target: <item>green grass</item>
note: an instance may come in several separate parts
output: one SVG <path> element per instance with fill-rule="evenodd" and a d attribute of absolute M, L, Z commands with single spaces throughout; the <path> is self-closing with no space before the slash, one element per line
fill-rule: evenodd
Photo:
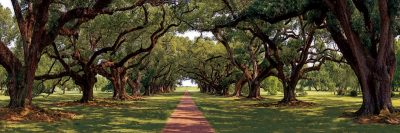
<path fill-rule="evenodd" d="M 69 93 L 65 95 L 52 95 L 48 98 L 38 97 L 34 99 L 34 104 L 45 108 L 66 110 L 76 112 L 80 114 L 76 120 L 66 120 L 52 123 L 42 122 L 29 122 L 15 123 L 0 121 L 0 132 L 30 132 L 34 131 L 43 132 L 160 132 L 164 126 L 166 121 L 178 103 L 180 98 L 185 90 L 188 90 L 198 106 L 213 127 L 219 132 L 236 132 L 240 133 L 267 132 L 392 132 L 399 132 L 400 128 L 398 125 L 372 124 L 365 125 L 355 124 L 350 118 L 339 118 L 343 112 L 355 111 L 359 108 L 361 101 L 361 97 L 335 96 L 331 93 L 327 92 L 308 92 L 308 96 L 304 97 L 299 97 L 300 100 L 317 103 L 316 106 L 306 108 L 270 107 L 258 107 L 248 106 L 262 102 L 276 102 L 282 98 L 281 94 L 274 96 L 266 96 L 264 91 L 262 94 L 265 99 L 261 101 L 244 100 L 240 100 L 236 98 L 215 96 L 198 93 L 198 89 L 194 87 L 187 87 L 183 88 L 178 88 L 175 93 L 159 95 L 148 97 L 143 101 L 131 101 L 123 102 L 132 106 L 126 107 L 84 107 L 80 106 L 62 107 L 52 107 L 48 105 L 55 102 L 78 100 L 81 94 L 73 93 Z M 4 96 L 0 96 L 0 106 L 6 106 L 9 98 Z M 112 93 L 96 93 L 95 97 L 106 98 L 111 97 Z M 400 98 L 393 98 L 393 105 L 400 105 Z"/>
<path fill-rule="evenodd" d="M 247 105 L 255 104 L 262 102 L 275 102 L 281 99 L 283 95 L 269 96 L 263 96 L 265 99 L 261 101 L 243 100 L 239 100 L 235 98 L 229 98 L 191 92 L 191 94 L 199 108 L 217 132 L 252 132 L 331 132 L 392 132 L 400 132 L 400 126 L 396 125 L 374 124 L 362 125 L 356 124 L 349 118 L 340 118 L 343 112 L 347 112 L 356 111 L 360 106 L 362 98 L 360 97 L 336 96 L 331 93 L 321 92 L 308 92 L 308 96 L 304 97 L 298 97 L 298 99 L 309 102 L 313 102 L 317 104 L 316 106 L 305 108 L 281 107 L 250 107 Z M 393 98 L 393 105 L 400 105 L 400 98 Z"/>
<path fill-rule="evenodd" d="M 183 94 L 183 92 L 177 92 L 175 93 L 159 95 L 148 97 L 143 101 L 129 101 L 123 102 L 130 105 L 127 107 L 85 107 L 81 106 L 59 107 L 51 107 L 49 104 L 56 102 L 77 100 L 80 98 L 81 94 L 72 93 L 64 95 L 52 95 L 46 98 L 42 97 L 38 97 L 33 100 L 34 104 L 44 108 L 57 109 L 76 112 L 79 114 L 77 120 L 65 120 L 51 123 L 45 122 L 28 122 L 14 123 L 2 121 L 0 119 L 0 132 L 30 132 L 34 131 L 43 132 L 160 132 L 164 126 L 167 119 L 175 108 L 178 103 L 180 98 Z M 0 106 L 5 107 L 8 101 L 8 96 L 0 96 Z M 108 98 L 113 95 L 110 93 L 95 93 L 95 97 Z"/>

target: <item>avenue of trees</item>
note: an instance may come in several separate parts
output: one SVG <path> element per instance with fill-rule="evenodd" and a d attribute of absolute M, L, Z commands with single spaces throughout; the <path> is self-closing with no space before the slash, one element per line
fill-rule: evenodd
<path fill-rule="evenodd" d="M 215 0 L 117 0 L 75 1 L 40 0 L 30 1 L 11 0 L 14 14 L 4 7 L 0 6 L 0 91 L 10 97 L 8 107 L 12 109 L 31 106 L 33 97 L 41 93 L 53 93 L 56 87 L 64 91 L 76 88 L 82 92 L 82 98 L 76 102 L 87 103 L 95 98 L 93 92 L 94 87 L 113 92 L 112 99 L 117 100 L 128 100 L 160 93 L 168 93 L 173 91 L 180 80 L 191 79 L 198 84 L 201 92 L 215 95 L 245 97 L 252 99 L 261 99 L 261 88 L 271 94 L 282 92 L 283 96 L 279 103 L 284 105 L 302 102 L 295 98 L 306 90 L 331 91 L 338 95 L 347 95 L 352 91 L 362 94 L 362 104 L 356 115 L 378 115 L 383 111 L 393 113 L 397 110 L 392 105 L 391 95 L 400 85 L 400 71 L 395 68 L 399 65 L 400 43 L 398 38 L 400 26 L 400 0 Z M 191 39 L 181 35 L 189 31 L 201 32 L 201 36 Z"/>

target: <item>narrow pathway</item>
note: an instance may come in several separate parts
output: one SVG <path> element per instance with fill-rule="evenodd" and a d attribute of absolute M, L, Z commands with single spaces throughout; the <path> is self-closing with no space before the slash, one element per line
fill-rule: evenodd
<path fill-rule="evenodd" d="M 215 131 L 210 125 L 203 115 L 201 111 L 199 111 L 197 107 L 188 92 L 186 91 L 184 95 L 181 99 L 179 104 L 170 117 L 167 121 L 165 128 L 163 129 L 163 133 L 215 133 Z"/>

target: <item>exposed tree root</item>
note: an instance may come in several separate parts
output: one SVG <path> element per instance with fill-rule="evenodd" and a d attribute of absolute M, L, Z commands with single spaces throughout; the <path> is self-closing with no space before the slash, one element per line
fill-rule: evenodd
<path fill-rule="evenodd" d="M 133 96 L 126 95 L 126 96 L 121 97 L 123 98 L 112 98 L 106 100 L 122 101 L 137 101 L 144 100 L 143 97 L 139 96 Z"/>
<path fill-rule="evenodd" d="M 316 105 L 315 103 L 309 102 L 300 101 L 296 100 L 298 101 L 284 102 L 276 102 L 264 103 L 260 103 L 251 105 L 249 106 L 260 107 L 289 107 L 300 108 L 304 108 L 311 107 Z"/>
<path fill-rule="evenodd" d="M 29 107 L 14 109 L 4 108 L 0 108 L 0 120 L 11 121 L 15 122 L 30 121 L 49 122 L 58 121 L 66 119 L 74 119 L 77 114 L 72 112 L 63 111 L 57 110 L 46 110 L 42 108 L 35 106 L 29 106 Z"/>
<path fill-rule="evenodd" d="M 340 117 L 351 118 L 352 118 L 355 123 L 362 124 L 371 124 L 376 123 L 387 124 L 396 125 L 400 125 L 400 113 L 398 112 L 392 113 L 385 111 L 381 111 L 379 115 L 360 116 L 356 115 L 356 113 L 351 113 L 347 112 L 343 113 L 344 114 Z"/>
<path fill-rule="evenodd" d="M 128 101 L 133 101 L 142 100 L 142 97 L 136 96 L 137 97 L 128 95 L 124 95 L 121 97 L 122 96 L 113 97 L 112 100 Z"/>
<path fill-rule="evenodd" d="M 261 97 L 254 98 L 240 97 L 236 97 L 239 99 L 233 99 L 236 101 L 258 101 L 266 99 L 267 98 Z"/>
<path fill-rule="evenodd" d="M 103 98 L 98 98 L 92 101 L 87 102 L 89 103 L 81 103 L 78 101 L 74 101 L 60 102 L 51 104 L 51 106 L 61 107 L 76 106 L 81 106 L 98 107 L 125 107 L 130 105 L 131 104 L 121 102 L 117 102 L 115 99 L 111 98 L 107 98 L 101 99 Z M 134 98 L 130 99 L 125 99 L 128 101 L 140 101 L 144 99 L 140 98 L 132 99 Z"/>

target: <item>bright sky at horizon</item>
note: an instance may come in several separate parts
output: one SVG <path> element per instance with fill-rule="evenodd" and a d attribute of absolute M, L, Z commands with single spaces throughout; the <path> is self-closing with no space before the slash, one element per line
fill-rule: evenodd
<path fill-rule="evenodd" d="M 0 4 L 4 6 L 5 7 L 7 7 L 13 12 L 11 0 L 0 0 Z"/>
<path fill-rule="evenodd" d="M 192 81 L 190 80 L 183 80 L 182 82 L 181 80 L 182 86 L 197 86 L 197 84 L 196 83 L 192 83 Z"/>

